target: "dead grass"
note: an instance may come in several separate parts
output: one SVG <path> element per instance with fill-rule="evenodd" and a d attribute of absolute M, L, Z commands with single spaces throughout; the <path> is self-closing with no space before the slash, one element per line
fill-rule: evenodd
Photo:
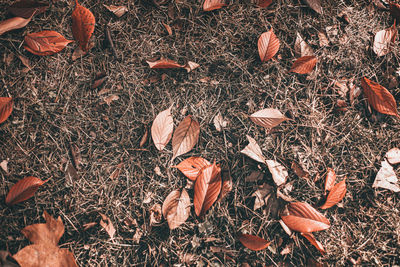
<path fill-rule="evenodd" d="M 371 185 L 385 153 L 389 148 L 400 145 L 398 121 L 390 117 L 376 116 L 377 120 L 369 120 L 361 97 L 344 112 L 338 112 L 334 104 L 339 97 L 332 85 L 332 80 L 352 77 L 358 86 L 361 76 L 366 76 L 388 87 L 387 73 L 399 68 L 399 50 L 378 59 L 369 48 L 373 34 L 391 24 L 389 14 L 379 11 L 369 14 L 366 1 L 324 1 L 325 16 L 319 16 L 297 1 L 281 1 L 264 10 L 241 2 L 213 12 L 203 12 L 199 1 L 181 1 L 173 6 L 177 15 L 170 19 L 167 6 L 156 7 L 144 2 L 128 2 L 130 13 L 117 20 L 97 1 L 82 1 L 83 5 L 93 12 L 97 20 L 95 46 L 88 55 L 74 62 L 69 58 L 75 46 L 70 46 L 60 53 L 50 57 L 37 57 L 21 49 L 22 36 L 29 32 L 53 29 L 72 39 L 70 27 L 71 6 L 65 1 L 59 0 L 44 14 L 36 17 L 26 28 L 0 36 L 2 54 L 23 54 L 31 60 L 32 70 L 24 74 L 18 57 L 9 66 L 0 61 L 1 95 L 16 97 L 13 115 L 0 126 L 0 160 L 9 159 L 9 173 L 1 172 L 0 194 L 4 199 L 10 186 L 26 175 L 52 179 L 38 191 L 34 199 L 10 208 L 0 201 L 0 247 L 14 253 L 29 243 L 19 233 L 24 226 L 42 221 L 43 210 L 62 217 L 67 230 L 59 243 L 73 251 L 80 266 L 167 266 L 182 263 L 185 255 L 210 266 L 234 266 L 246 261 L 252 265 L 304 265 L 311 258 L 333 265 L 351 265 L 352 259 L 364 265 L 390 266 L 399 264 L 399 196 L 389 192 L 372 190 Z M 260 168 L 267 173 L 264 182 L 272 182 L 267 170 L 239 153 L 246 144 L 246 134 L 253 136 L 262 147 L 265 155 L 281 162 L 289 168 L 292 160 L 300 161 L 314 177 L 323 176 L 328 166 L 334 168 L 340 178 L 348 177 L 348 192 L 341 208 L 335 207 L 325 212 L 332 225 L 331 229 L 315 234 L 329 252 L 323 257 L 303 238 L 292 240 L 284 232 L 276 219 L 252 209 L 252 194 L 256 189 L 256 183 L 245 183 L 244 178 L 252 171 Z M 173 114 L 176 125 L 188 114 L 193 114 L 201 124 L 200 142 L 191 152 L 183 156 L 198 155 L 228 165 L 235 185 L 226 200 L 214 206 L 203 223 L 192 215 L 184 226 L 170 232 L 165 221 L 159 226 L 149 226 L 149 211 L 153 204 L 162 202 L 170 191 L 186 185 L 184 177 L 175 169 L 170 169 L 171 146 L 161 153 L 147 140 L 143 150 L 139 149 L 139 141 L 157 113 L 174 104 Z M 298 30 L 313 47 L 319 58 L 316 72 L 310 78 L 287 73 L 294 59 L 294 42 Z M 246 116 L 264 107 L 276 107 L 294 119 L 279 126 L 276 132 L 268 134 L 249 120 Z M 271 26 L 281 41 L 279 60 L 261 64 L 257 52 L 257 38 Z M 290 181 L 294 181 L 293 198 L 316 205 L 322 194 L 322 178 L 316 182 L 299 179 L 290 170 Z M 192 72 L 150 70 L 144 60 L 161 56 L 181 61 L 190 60 L 199 63 L 201 67 Z M 236 234 L 245 231 L 273 241 L 272 248 L 256 253 L 246 249 L 237 241 Z M 80 180 L 72 183 L 66 179 L 65 166 L 70 160 L 69 143 L 77 144 L 81 151 L 84 166 L 79 172 Z M 329 47 L 319 48 L 317 31 L 331 25 L 339 25 L 337 37 L 346 35 L 348 39 L 340 44 L 338 40 Z M 99 225 L 84 231 L 83 224 L 99 220 L 99 211 L 109 216 L 117 231 L 115 240 L 111 241 Z M 110 25 L 121 61 L 115 60 L 109 49 L 103 47 L 105 23 Z M 110 91 L 103 96 L 90 88 L 95 72 L 105 70 L 109 78 L 102 87 Z M 229 120 L 229 126 L 221 133 L 216 131 L 212 122 L 218 111 Z M 120 162 L 126 165 L 116 181 L 108 177 Z M 337 15 L 346 7 L 351 22 L 347 25 L 339 21 Z M 161 22 L 182 27 L 169 37 Z M 112 93 L 120 97 L 108 107 L 102 99 Z M 137 219 L 137 226 L 128 226 L 123 222 L 127 218 Z M 138 228 L 144 233 L 138 244 L 133 239 Z M 288 255 L 279 255 L 286 244 L 292 248 Z M 149 85 L 143 81 L 155 76 L 160 80 Z M 227 248 L 229 253 L 215 252 L 214 247 Z M 399 86 L 390 90 L 398 100 Z M 142 203 L 150 191 L 151 203 Z M 155 167 L 160 167 L 162 176 L 155 173 Z M 1 3 L 0 7 L 4 10 L 10 3 Z M 1 20 L 8 15 L 2 10 Z M 118 5 L 124 1 L 108 3 Z"/>

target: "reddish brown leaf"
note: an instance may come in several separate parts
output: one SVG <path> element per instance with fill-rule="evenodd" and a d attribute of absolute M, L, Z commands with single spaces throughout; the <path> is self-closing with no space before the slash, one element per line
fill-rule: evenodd
<path fill-rule="evenodd" d="M 275 127 L 285 120 L 289 119 L 281 113 L 278 109 L 268 108 L 256 112 L 250 115 L 250 119 L 256 124 L 266 128 L 271 128 Z"/>
<path fill-rule="evenodd" d="M 230 174 L 229 170 L 225 169 L 221 171 L 221 173 L 222 185 L 220 194 L 218 200 L 220 201 L 224 199 L 228 194 L 228 193 L 232 191 L 233 184 L 231 175 Z"/>
<path fill-rule="evenodd" d="M 304 0 L 308 6 L 314 10 L 316 12 L 320 14 L 322 14 L 322 11 L 321 0 Z"/>
<path fill-rule="evenodd" d="M 335 183 L 336 178 L 336 174 L 334 170 L 328 167 L 325 182 L 324 192 L 325 191 L 330 191 L 333 187 Z"/>
<path fill-rule="evenodd" d="M 317 59 L 315 56 L 305 56 L 297 59 L 293 64 L 289 72 L 292 72 L 300 74 L 306 74 L 312 71 L 314 68 L 318 60 Z"/>
<path fill-rule="evenodd" d="M 32 0 L 23 0 L 16 2 L 9 7 L 8 9 L 10 13 L 17 17 L 21 17 L 27 19 L 31 17 L 32 15 L 37 14 L 43 13 L 49 7 L 48 3 L 42 1 Z"/>
<path fill-rule="evenodd" d="M 225 1 L 226 0 L 205 0 L 203 6 L 203 10 L 206 11 L 211 11 L 217 9 L 219 9 L 227 5 Z"/>
<path fill-rule="evenodd" d="M 258 251 L 262 250 L 266 248 L 270 245 L 271 242 L 269 242 L 266 240 L 260 237 L 254 235 L 244 234 L 239 234 L 239 241 L 247 248 L 254 251 Z"/>
<path fill-rule="evenodd" d="M 312 233 L 301 233 L 302 236 L 306 238 L 306 239 L 310 241 L 310 243 L 316 247 L 318 251 L 319 251 L 324 255 L 326 253 L 324 248 L 320 242 L 316 240 L 316 239 Z"/>
<path fill-rule="evenodd" d="M 373 50 L 377 56 L 383 56 L 389 53 L 391 48 L 391 46 L 394 42 L 396 38 L 397 34 L 397 30 L 395 22 L 392 27 L 382 30 L 376 33 L 375 38 L 374 36 Z"/>
<path fill-rule="evenodd" d="M 181 122 L 175 130 L 173 136 L 172 141 L 173 155 L 172 160 L 179 156 L 188 152 L 194 147 L 198 140 L 200 131 L 200 126 L 198 122 L 190 115 L 183 120 Z"/>
<path fill-rule="evenodd" d="M 203 217 L 206 212 L 212 205 L 216 201 L 221 190 L 221 168 L 214 163 L 205 167 L 200 171 L 199 175 L 196 180 L 194 188 L 194 205 L 196 216 Z"/>
<path fill-rule="evenodd" d="M 109 217 L 104 214 L 100 213 L 99 213 L 101 217 L 100 223 L 99 223 L 104 229 L 107 232 L 111 239 L 113 239 L 116 232 L 116 231 Z"/>
<path fill-rule="evenodd" d="M 390 13 L 394 19 L 398 22 L 400 22 L 400 4 L 398 4 L 393 2 L 389 2 Z"/>
<path fill-rule="evenodd" d="M 326 202 L 319 208 L 322 209 L 326 209 L 331 207 L 335 205 L 341 201 L 344 197 L 346 193 L 346 182 L 345 184 L 346 177 L 345 179 L 335 185 L 329 193 L 327 197 Z"/>
<path fill-rule="evenodd" d="M 294 172 L 298 177 L 306 179 L 310 179 L 310 174 L 302 168 L 302 166 L 297 163 L 298 162 L 292 161 L 291 167 Z"/>
<path fill-rule="evenodd" d="M 176 166 L 171 166 L 177 168 L 189 179 L 193 181 L 195 181 L 201 169 L 205 167 L 206 166 L 210 165 L 210 162 L 205 159 L 201 157 L 189 157 L 181 162 Z"/>
<path fill-rule="evenodd" d="M 4 33 L 12 30 L 19 29 L 24 27 L 31 21 L 32 17 L 26 19 L 21 17 L 14 17 L 0 22 L 0 35 L 4 34 Z"/>
<path fill-rule="evenodd" d="M 364 77 L 361 80 L 361 84 L 368 103 L 376 110 L 381 113 L 395 116 L 399 116 L 397 112 L 397 105 L 395 100 L 393 96 L 386 88 L 379 84 Z"/>
<path fill-rule="evenodd" d="M 178 227 L 186 221 L 190 214 L 190 199 L 188 194 L 186 190 L 182 188 L 182 191 L 178 190 L 174 190 L 168 195 L 164 201 L 162 208 L 162 212 L 164 217 L 167 221 L 170 229 L 174 229 Z"/>
<path fill-rule="evenodd" d="M 259 7 L 265 8 L 272 4 L 273 0 L 256 0 L 255 2 L 258 7 Z"/>
<path fill-rule="evenodd" d="M 275 56 L 279 49 L 280 44 L 279 40 L 273 32 L 272 28 L 271 30 L 262 34 L 261 35 L 258 40 L 258 50 L 260 58 L 262 62 L 268 61 L 270 59 Z"/>
<path fill-rule="evenodd" d="M 94 31 L 95 25 L 95 18 L 93 14 L 86 8 L 80 5 L 77 0 L 76 1 L 76 6 L 72 14 L 72 31 L 74 38 L 77 42 L 80 48 L 84 51 L 89 51 L 89 41 Z"/>
<path fill-rule="evenodd" d="M 182 68 L 184 67 L 177 62 L 172 60 L 166 59 L 159 59 L 161 60 L 153 61 L 146 61 L 151 69 L 163 69 L 178 68 Z"/>
<path fill-rule="evenodd" d="M 25 42 L 24 48 L 33 54 L 43 56 L 47 55 L 51 55 L 59 52 L 65 48 L 69 43 L 73 42 L 72 40 L 68 40 L 63 37 L 60 33 L 53 31 L 43 31 L 26 35 L 24 40 Z"/>
<path fill-rule="evenodd" d="M 283 221 L 291 230 L 305 233 L 319 231 L 327 229 L 330 227 L 330 223 L 324 216 L 311 206 L 309 204 L 300 202 L 293 202 L 288 205 L 289 215 L 280 215 Z"/>
<path fill-rule="evenodd" d="M 13 108 L 13 101 L 11 97 L 0 97 L 0 123 L 3 123 L 9 117 L 12 112 Z"/>
<path fill-rule="evenodd" d="M 163 150 L 170 140 L 173 132 L 173 119 L 171 114 L 172 104 L 171 107 L 159 113 L 154 120 L 151 129 L 151 134 L 153 141 L 155 145 L 158 150 Z"/>
<path fill-rule="evenodd" d="M 40 186 L 47 182 L 48 180 L 43 181 L 40 179 L 32 176 L 28 176 L 19 181 L 11 187 L 11 188 L 6 198 L 6 204 L 10 206 L 26 200 L 33 196 Z"/>

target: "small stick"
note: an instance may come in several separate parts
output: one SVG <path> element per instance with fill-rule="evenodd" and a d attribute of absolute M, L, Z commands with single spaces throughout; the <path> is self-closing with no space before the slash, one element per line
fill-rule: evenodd
<path fill-rule="evenodd" d="M 105 32 L 106 38 L 112 50 L 112 52 L 114 56 L 117 60 L 119 59 L 113 42 L 110 29 L 107 23 L 105 26 Z"/>

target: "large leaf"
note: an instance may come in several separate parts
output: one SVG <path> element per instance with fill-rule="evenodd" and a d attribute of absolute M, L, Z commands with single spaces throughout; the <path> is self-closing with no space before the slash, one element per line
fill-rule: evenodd
<path fill-rule="evenodd" d="M 247 139 L 248 139 L 249 143 L 241 152 L 242 153 L 257 161 L 261 163 L 265 163 L 266 165 L 266 160 L 262 153 L 261 149 L 257 143 L 253 138 L 248 135 L 246 135 Z"/>
<path fill-rule="evenodd" d="M 316 12 L 320 14 L 322 14 L 322 11 L 321 0 L 304 0 L 306 4 Z"/>
<path fill-rule="evenodd" d="M 289 72 L 292 72 L 300 74 L 306 74 L 312 71 L 314 68 L 318 60 L 317 59 L 315 56 L 305 56 L 298 58 L 293 64 Z"/>
<path fill-rule="evenodd" d="M 271 128 L 275 127 L 285 120 L 289 119 L 281 113 L 278 109 L 268 108 L 256 112 L 250 115 L 250 119 L 256 124 L 266 128 Z"/>
<path fill-rule="evenodd" d="M 239 238 L 239 240 L 243 245 L 249 249 L 254 251 L 258 251 L 262 250 L 266 248 L 272 243 L 260 237 L 254 235 L 244 234 L 240 234 L 238 238 Z"/>
<path fill-rule="evenodd" d="M 159 113 L 154 120 L 151 128 L 151 132 L 152 138 L 156 148 L 161 151 L 162 150 L 163 150 L 170 140 L 173 132 L 173 119 L 171 113 L 172 105 L 171 107 Z"/>
<path fill-rule="evenodd" d="M 77 42 L 80 48 L 84 51 L 89 51 L 89 41 L 94 31 L 95 25 L 95 18 L 91 11 L 84 7 L 79 4 L 77 0 L 76 1 L 76 6 L 72 14 L 72 31 L 74 38 Z"/>
<path fill-rule="evenodd" d="M 196 216 L 203 217 L 206 212 L 212 205 L 216 201 L 221 190 L 221 168 L 214 163 L 205 167 L 200 171 L 199 175 L 196 180 L 194 188 L 194 205 Z"/>
<path fill-rule="evenodd" d="M 16 2 L 9 7 L 8 9 L 10 13 L 17 17 L 21 17 L 27 19 L 31 17 L 33 15 L 42 13 L 48 8 L 49 4 L 43 1 L 31 0 L 22 0 L 17 2 Z"/>
<path fill-rule="evenodd" d="M 174 190 L 168 195 L 164 201 L 162 208 L 162 212 L 164 217 L 167 221 L 170 229 L 174 229 L 178 227 L 186 221 L 190 214 L 190 199 L 188 194 L 186 190 L 182 188 L 182 191 L 178 190 Z"/>
<path fill-rule="evenodd" d="M 13 108 L 13 101 L 11 97 L 0 97 L 0 123 L 4 122 L 9 117 L 12 112 Z"/>
<path fill-rule="evenodd" d="M 318 251 L 319 251 L 324 255 L 326 253 L 324 248 L 322 244 L 317 240 L 316 239 L 312 233 L 301 233 L 301 235 L 307 239 L 310 243 L 316 247 Z"/>
<path fill-rule="evenodd" d="M 394 42 L 396 38 L 397 34 L 397 29 L 395 23 L 392 27 L 382 30 L 376 33 L 375 38 L 374 36 L 373 50 L 377 56 L 383 56 L 389 53 L 390 51 L 391 46 Z"/>
<path fill-rule="evenodd" d="M 59 52 L 64 49 L 66 45 L 74 41 L 65 39 L 60 33 L 53 31 L 40 31 L 42 32 L 31 33 L 25 36 L 24 40 L 25 42 L 24 48 L 33 54 L 43 56 L 47 55 L 51 55 Z"/>
<path fill-rule="evenodd" d="M 344 197 L 346 192 L 346 182 L 345 184 L 346 177 L 345 179 L 335 185 L 329 193 L 327 197 L 326 202 L 319 208 L 322 209 L 326 209 L 331 207 L 335 205 L 341 201 Z"/>
<path fill-rule="evenodd" d="M 205 0 L 203 4 L 203 10 L 206 11 L 211 11 L 217 9 L 219 9 L 227 5 L 225 1 L 226 0 Z"/>
<path fill-rule="evenodd" d="M 381 188 L 388 189 L 394 192 L 400 192 L 400 188 L 398 184 L 398 179 L 395 172 L 393 168 L 386 160 L 381 162 L 381 167 L 377 174 L 374 182 L 372 186 L 374 188 Z"/>
<path fill-rule="evenodd" d="M 181 122 L 175 130 L 173 136 L 172 141 L 173 155 L 172 160 L 179 156 L 188 152 L 194 147 L 198 140 L 200 131 L 200 126 L 198 122 L 190 115 L 189 115 Z"/>
<path fill-rule="evenodd" d="M 264 62 L 270 60 L 278 52 L 280 44 L 279 40 L 274 33 L 272 29 L 271 30 L 262 34 L 261 35 L 258 40 L 258 50 L 261 61 Z"/>
<path fill-rule="evenodd" d="M 4 34 L 4 33 L 12 30 L 19 29 L 24 27 L 31 21 L 32 17 L 26 19 L 21 17 L 14 17 L 0 22 L 0 35 Z"/>
<path fill-rule="evenodd" d="M 292 202 L 288 206 L 289 215 L 281 215 L 281 218 L 283 221 L 291 230 L 305 233 L 319 231 L 329 229 L 330 225 L 329 221 L 324 216 L 311 206 L 309 204 L 300 202 Z"/>
<path fill-rule="evenodd" d="M 334 170 L 330 168 L 327 169 L 327 174 L 326 174 L 324 190 L 326 193 L 326 191 L 330 191 L 333 187 L 335 183 L 336 179 L 336 174 Z"/>
<path fill-rule="evenodd" d="M 42 185 L 48 181 L 48 180 L 43 181 L 40 179 L 32 176 L 28 176 L 19 181 L 11 187 L 11 188 L 6 198 L 6 204 L 10 206 L 26 200 L 32 197 L 41 185 Z"/>
<path fill-rule="evenodd" d="M 282 184 L 286 183 L 286 181 L 288 177 L 288 173 L 285 167 L 278 162 L 273 160 L 266 160 L 266 161 L 268 168 L 272 175 L 274 181 L 277 186 L 279 186 Z"/>
<path fill-rule="evenodd" d="M 183 68 L 184 66 L 179 64 L 178 62 L 171 60 L 162 58 L 162 59 L 154 61 L 146 61 L 151 69 L 162 69 L 179 68 Z"/>
<path fill-rule="evenodd" d="M 205 159 L 201 157 L 189 157 L 181 162 L 176 166 L 172 166 L 178 168 L 187 178 L 193 181 L 195 181 L 201 169 L 205 167 L 206 166 L 210 165 L 210 162 Z"/>

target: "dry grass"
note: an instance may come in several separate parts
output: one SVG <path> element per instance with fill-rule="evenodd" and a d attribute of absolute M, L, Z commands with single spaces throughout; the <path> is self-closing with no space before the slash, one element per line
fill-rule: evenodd
<path fill-rule="evenodd" d="M 52 179 L 38 191 L 34 198 L 10 208 L 0 201 L 0 249 L 8 249 L 12 254 L 28 244 L 19 232 L 24 226 L 42 221 L 43 210 L 62 218 L 67 228 L 60 244 L 73 251 L 80 266 L 156 266 L 182 263 L 183 256 L 193 254 L 197 262 L 212 266 L 234 266 L 246 261 L 252 265 L 304 265 L 311 258 L 333 265 L 350 265 L 353 258 L 364 265 L 399 265 L 400 220 L 398 196 L 390 192 L 372 189 L 371 185 L 385 153 L 389 148 L 399 145 L 399 121 L 390 117 L 377 115 L 375 120 L 369 119 L 361 96 L 345 113 L 337 111 L 335 104 L 339 96 L 331 84 L 333 79 L 354 78 L 356 85 L 364 75 L 388 87 L 387 75 L 399 67 L 399 49 L 378 59 L 369 48 L 374 33 L 391 25 L 391 19 L 387 13 L 380 11 L 368 12 L 367 1 L 324 1 L 325 16 L 317 15 L 297 0 L 279 1 L 266 10 L 241 2 L 213 12 L 202 12 L 200 1 L 186 0 L 173 4 L 177 18 L 169 18 L 167 6 L 156 7 L 144 2 L 128 2 L 129 14 L 117 20 L 97 1 L 82 1 L 83 5 L 93 12 L 97 20 L 95 46 L 88 55 L 72 63 L 70 57 L 75 46 L 70 46 L 60 53 L 50 57 L 37 57 L 21 49 L 22 36 L 29 32 L 53 29 L 72 39 L 69 1 L 59 0 L 44 14 L 37 16 L 26 28 L 0 36 L 2 54 L 23 54 L 31 60 L 32 70 L 24 74 L 19 58 L 14 58 L 10 66 L 0 61 L 0 96 L 15 96 L 15 108 L 11 117 L 0 126 L 0 160 L 9 159 L 9 173 L 1 172 L 0 194 L 4 199 L 11 185 L 26 175 Z M 252 209 L 252 194 L 258 185 L 244 182 L 244 178 L 252 171 L 260 168 L 267 173 L 264 182 L 272 183 L 267 169 L 240 154 L 240 150 L 247 144 L 246 134 L 253 136 L 262 147 L 266 156 L 279 161 L 289 168 L 292 160 L 300 161 L 314 177 L 323 176 L 328 166 L 334 168 L 340 178 L 348 177 L 348 192 L 341 208 L 335 207 L 325 212 L 332 224 L 331 228 L 315 235 L 327 249 L 327 256 L 322 256 L 301 237 L 293 241 L 284 232 L 276 219 Z M 174 104 L 173 115 L 176 124 L 188 114 L 193 114 L 201 124 L 200 141 L 196 147 L 177 161 L 194 154 L 228 165 L 235 185 L 225 201 L 214 205 L 204 222 L 197 221 L 193 213 L 185 225 L 170 232 L 166 223 L 151 227 L 148 222 L 151 205 L 162 202 L 170 191 L 186 185 L 185 178 L 175 169 L 170 169 L 171 146 L 159 153 L 149 140 L 142 150 L 138 149 L 140 140 L 157 113 Z M 286 73 L 294 59 L 294 41 L 298 30 L 313 47 L 319 58 L 316 72 L 309 77 Z M 276 107 L 295 120 L 280 125 L 275 132 L 268 134 L 249 120 L 246 116 L 264 107 Z M 271 26 L 281 42 L 279 60 L 261 64 L 257 52 L 257 38 Z M 300 179 L 289 170 L 290 181 L 294 181 L 293 198 L 316 205 L 322 194 L 322 178 L 316 182 Z M 161 56 L 184 62 L 191 59 L 202 66 L 192 72 L 150 70 L 144 60 Z M 237 240 L 236 233 L 246 231 L 272 240 L 276 253 L 268 249 L 257 253 L 245 249 Z M 81 151 L 83 166 L 79 172 L 80 180 L 70 184 L 66 178 L 65 167 L 71 160 L 69 143 L 77 144 Z M 331 25 L 338 25 L 338 37 L 346 35 L 347 41 L 322 48 L 318 44 L 317 31 Z M 115 240 L 111 241 L 99 225 L 84 232 L 83 224 L 100 220 L 99 211 L 109 216 L 117 231 Z M 103 47 L 105 23 L 110 25 L 121 61 L 115 60 L 110 50 Z M 110 90 L 103 97 L 90 88 L 95 73 L 104 70 L 109 78 L 102 87 Z M 216 131 L 212 122 L 218 111 L 229 120 L 229 126 L 221 133 Z M 181 29 L 168 36 L 161 22 L 181 25 Z M 126 165 L 116 181 L 108 177 L 121 161 Z M 347 7 L 350 25 L 340 22 L 338 14 Z M 113 93 L 120 98 L 108 106 L 102 98 Z M 132 240 L 138 227 L 144 232 L 139 244 Z M 129 227 L 123 222 L 127 218 L 136 218 L 138 225 Z M 293 245 L 289 255 L 279 255 L 285 245 Z M 215 252 L 212 247 L 221 247 L 231 250 L 229 254 Z M 2 3 L 0 17 L 7 18 L 5 8 L 11 3 Z M 142 81 L 157 75 L 159 81 L 149 84 Z M 398 100 L 400 91 L 398 86 L 390 90 Z M 142 203 L 148 192 L 152 193 L 151 203 Z M 160 167 L 162 176 L 155 173 L 155 167 Z M 105 1 L 117 5 L 124 1 Z M 208 78 L 210 82 L 201 82 L 201 78 Z"/>

